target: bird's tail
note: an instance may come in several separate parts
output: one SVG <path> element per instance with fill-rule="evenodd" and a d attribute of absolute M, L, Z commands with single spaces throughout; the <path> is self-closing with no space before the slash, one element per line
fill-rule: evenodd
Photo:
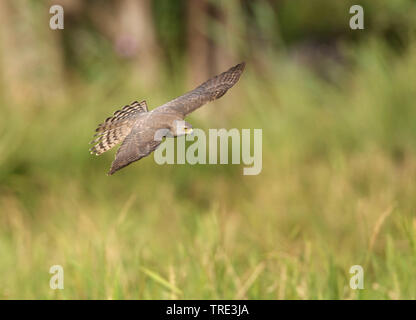
<path fill-rule="evenodd" d="M 147 112 L 147 106 L 145 100 L 139 103 L 135 100 L 131 105 L 127 105 L 121 109 L 116 111 L 113 115 L 107 119 L 97 127 L 94 137 L 96 138 L 89 143 L 95 145 L 90 150 L 91 154 L 99 155 L 109 150 L 122 141 L 128 135 L 132 128 L 134 115 L 141 112 Z"/>

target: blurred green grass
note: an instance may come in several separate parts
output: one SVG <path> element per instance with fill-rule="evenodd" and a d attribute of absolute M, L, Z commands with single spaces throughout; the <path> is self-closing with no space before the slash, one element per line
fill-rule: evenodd
<path fill-rule="evenodd" d="M 416 41 L 404 53 L 396 54 L 374 39 L 363 45 L 345 49 L 353 64 L 333 68 L 334 80 L 327 81 L 283 55 L 270 60 L 269 70 L 260 75 L 248 62 L 246 71 L 238 85 L 220 100 L 204 107 L 203 116 L 196 112 L 188 120 L 197 128 L 263 128 L 263 170 L 259 176 L 242 176 L 242 165 L 209 166 L 197 165 L 157 166 L 151 155 L 110 177 L 105 175 L 114 155 L 114 150 L 98 158 L 88 154 L 88 144 L 97 123 L 113 112 L 116 107 L 145 96 L 151 109 L 181 93 L 181 88 L 172 88 L 167 81 L 156 91 L 147 92 L 133 81 L 127 83 L 121 80 L 124 70 L 120 70 L 120 78 L 109 76 L 82 88 L 75 86 L 68 95 L 41 105 L 14 105 L 2 98 L 0 125 L 0 253 L 0 298 L 83 299 L 246 299 L 416 299 L 416 283 L 413 278 L 416 265 L 416 185 L 416 108 Z M 349 288 L 349 267 L 362 264 L 365 272 L 365 289 L 354 291 Z M 49 267 L 56 264 L 62 265 L 65 272 L 65 290 L 49 289 Z"/>

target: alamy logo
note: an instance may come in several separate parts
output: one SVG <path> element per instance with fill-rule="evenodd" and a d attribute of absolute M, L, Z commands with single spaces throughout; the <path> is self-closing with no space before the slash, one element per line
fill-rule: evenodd
<path fill-rule="evenodd" d="M 60 5 L 52 5 L 50 8 L 49 13 L 54 15 L 50 18 L 50 20 L 49 25 L 52 30 L 63 29 L 64 29 L 64 10 L 62 6 Z"/>
<path fill-rule="evenodd" d="M 49 273 L 54 275 L 50 278 L 49 286 L 50 284 L 50 288 L 54 290 L 59 289 L 64 289 L 64 271 L 62 266 L 60 265 L 54 265 L 49 269 Z"/>
<path fill-rule="evenodd" d="M 208 129 L 208 138 L 204 130 L 198 129 L 193 129 L 191 133 L 179 136 L 177 139 L 171 139 L 171 133 L 166 129 L 162 129 L 157 131 L 154 138 L 155 141 L 162 141 L 163 137 L 167 137 L 161 144 L 154 154 L 154 159 L 156 163 L 160 165 L 167 164 L 219 164 L 240 164 L 241 160 L 245 165 L 250 166 L 243 169 L 243 175 L 258 175 L 262 169 L 262 129 L 253 129 L 253 155 L 251 155 L 251 129 L 241 129 L 241 135 L 239 130 L 234 128 L 229 130 L 223 129 Z M 229 155 L 229 142 L 231 138 L 231 163 Z M 184 122 L 180 120 L 177 124 L 178 127 L 184 126 Z M 194 142 L 186 148 L 186 141 Z M 175 141 L 176 140 L 176 162 L 175 159 Z"/>
<path fill-rule="evenodd" d="M 362 6 L 358 5 L 352 5 L 349 11 L 351 13 L 349 14 L 354 14 L 350 19 L 349 23 L 352 30 L 360 29 L 364 29 L 364 11 Z"/>
<path fill-rule="evenodd" d="M 350 274 L 354 274 L 353 275 L 350 279 L 350 288 L 354 290 L 359 289 L 364 289 L 364 271 L 362 266 L 358 265 L 352 265 L 349 271 Z"/>

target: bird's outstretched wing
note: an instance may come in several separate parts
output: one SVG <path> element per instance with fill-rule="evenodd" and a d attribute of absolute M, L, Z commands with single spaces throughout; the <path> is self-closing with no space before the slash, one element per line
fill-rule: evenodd
<path fill-rule="evenodd" d="M 217 99 L 224 95 L 239 79 L 245 67 L 245 63 L 243 62 L 216 76 L 205 82 L 193 90 L 155 109 L 154 112 L 177 112 L 183 115 L 184 117 L 207 102 Z"/>
<path fill-rule="evenodd" d="M 154 139 L 155 131 L 151 130 L 136 132 L 133 131 L 127 135 L 122 144 L 116 153 L 115 160 L 113 161 L 108 175 L 112 175 L 117 171 L 125 167 L 131 163 L 139 160 L 142 158 L 148 156 L 152 152 L 160 145 L 162 141 L 158 141 Z"/>
<path fill-rule="evenodd" d="M 145 101 L 139 102 L 135 101 L 128 105 L 124 106 L 122 109 L 118 110 L 97 127 L 95 136 L 95 139 L 89 143 L 95 145 L 90 150 L 91 154 L 99 155 L 107 151 L 123 140 L 130 132 L 131 130 L 137 115 L 148 111 L 147 105 Z"/>

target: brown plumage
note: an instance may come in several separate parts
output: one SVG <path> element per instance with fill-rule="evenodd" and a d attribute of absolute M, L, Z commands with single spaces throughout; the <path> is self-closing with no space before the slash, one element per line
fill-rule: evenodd
<path fill-rule="evenodd" d="M 155 139 L 156 132 L 160 129 L 165 129 L 171 132 L 173 136 L 176 136 L 187 133 L 187 129 L 191 128 L 190 124 L 184 122 L 184 128 L 177 128 L 176 121 L 182 121 L 187 115 L 206 103 L 221 97 L 238 81 L 245 67 L 245 63 L 241 63 L 237 65 L 205 82 L 193 90 L 163 105 L 156 108 L 149 112 L 145 100 L 139 103 L 136 101 L 115 112 L 113 116 L 106 119 L 104 123 L 100 124 L 96 130 L 95 138 L 91 143 L 95 145 L 90 149 L 92 154 L 100 155 L 113 147 L 120 142 L 124 141 L 117 152 L 108 174 L 110 175 L 133 162 L 139 160 L 152 152 L 160 145 L 161 141 Z"/>
<path fill-rule="evenodd" d="M 89 150 L 93 154 L 99 155 L 110 149 L 123 140 L 129 133 L 134 122 L 135 116 L 140 113 L 149 112 L 145 101 L 139 102 L 135 101 L 130 105 L 124 106 L 121 110 L 117 110 L 112 117 L 107 118 L 104 123 L 99 125 L 96 130 L 95 139 L 89 143 L 96 144 Z"/>

